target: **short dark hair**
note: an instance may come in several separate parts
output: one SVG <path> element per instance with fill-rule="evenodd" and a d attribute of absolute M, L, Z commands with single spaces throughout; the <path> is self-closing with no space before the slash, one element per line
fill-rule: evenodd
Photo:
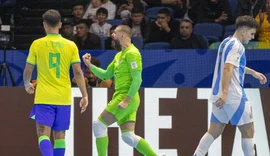
<path fill-rule="evenodd" d="M 136 6 L 138 7 L 133 7 L 131 11 L 131 14 L 142 13 L 143 14 L 144 13 L 144 9 L 142 7 Z"/>
<path fill-rule="evenodd" d="M 77 20 L 76 25 L 81 24 L 85 24 L 89 29 L 90 25 L 90 24 L 88 20 L 86 19 L 82 19 L 78 21 Z"/>
<path fill-rule="evenodd" d="M 85 8 L 85 4 L 84 4 L 81 2 L 74 2 L 72 8 L 73 11 L 74 7 L 79 6 L 83 6 L 84 10 Z"/>
<path fill-rule="evenodd" d="M 59 12 L 56 10 L 51 10 L 53 9 L 46 11 L 42 16 L 44 22 L 50 26 L 52 27 L 56 27 L 57 25 L 61 20 L 61 16 Z"/>
<path fill-rule="evenodd" d="M 96 11 L 96 15 L 101 14 L 102 13 L 106 15 L 107 18 L 108 16 L 108 10 L 105 8 L 102 7 L 100 8 Z"/>
<path fill-rule="evenodd" d="M 100 67 L 100 60 L 99 59 L 95 57 L 91 57 L 91 63 L 97 67 Z M 88 67 L 83 63 L 85 69 Z"/>
<path fill-rule="evenodd" d="M 171 13 L 169 9 L 167 8 L 163 8 L 159 10 L 158 13 L 159 14 L 164 14 L 168 16 L 171 16 Z"/>
<path fill-rule="evenodd" d="M 244 16 L 239 16 L 236 20 L 235 28 L 237 29 L 243 27 L 247 27 L 252 29 L 253 28 L 257 29 L 258 28 L 258 24 L 256 20 L 251 16 L 246 15 Z"/>

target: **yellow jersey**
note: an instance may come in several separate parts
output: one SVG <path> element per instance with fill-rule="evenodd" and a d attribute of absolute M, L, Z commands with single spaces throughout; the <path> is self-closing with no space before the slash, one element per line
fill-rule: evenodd
<path fill-rule="evenodd" d="M 259 39 L 258 37 L 259 42 L 264 42 L 269 43 L 270 41 L 270 22 L 268 20 L 268 16 L 266 12 L 262 13 L 264 14 L 264 21 L 261 26 L 261 28 L 259 34 Z M 255 19 L 257 19 L 255 20 L 259 23 L 260 22 L 260 18 L 259 14 L 258 14 Z"/>
<path fill-rule="evenodd" d="M 70 70 L 70 66 L 74 63 L 80 63 L 80 59 L 77 46 L 76 47 L 75 43 L 62 37 L 60 34 L 47 34 L 47 36 L 36 40 L 31 45 L 28 57 L 26 62 L 37 67 L 37 84 L 35 94 L 35 98 L 34 103 L 37 104 L 67 105 L 71 105 L 71 93 Z"/>

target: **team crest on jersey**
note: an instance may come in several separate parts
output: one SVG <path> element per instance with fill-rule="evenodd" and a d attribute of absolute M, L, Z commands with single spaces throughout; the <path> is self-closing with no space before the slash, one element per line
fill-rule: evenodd
<path fill-rule="evenodd" d="M 134 69 L 138 67 L 138 66 L 136 62 L 131 62 L 131 68 Z"/>

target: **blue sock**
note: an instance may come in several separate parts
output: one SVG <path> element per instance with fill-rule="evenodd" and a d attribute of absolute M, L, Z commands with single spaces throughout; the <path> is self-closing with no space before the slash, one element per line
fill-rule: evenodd
<path fill-rule="evenodd" d="M 50 141 L 50 138 L 47 136 L 40 136 L 38 140 L 39 140 L 39 147 L 42 154 L 42 156 L 53 156 L 53 150 L 52 145 Z"/>
<path fill-rule="evenodd" d="M 63 139 L 56 139 L 58 140 L 54 140 L 54 151 L 53 149 L 54 156 L 64 156 L 65 154 L 65 140 Z"/>

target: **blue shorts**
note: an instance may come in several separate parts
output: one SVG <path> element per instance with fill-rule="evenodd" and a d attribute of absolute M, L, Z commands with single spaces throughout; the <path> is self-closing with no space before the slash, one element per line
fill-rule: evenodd
<path fill-rule="evenodd" d="M 41 104 L 35 104 L 30 115 L 30 118 L 36 121 L 37 123 L 51 127 L 52 130 L 68 130 L 70 125 L 70 118 L 71 106 L 69 105 L 59 105 Z"/>

